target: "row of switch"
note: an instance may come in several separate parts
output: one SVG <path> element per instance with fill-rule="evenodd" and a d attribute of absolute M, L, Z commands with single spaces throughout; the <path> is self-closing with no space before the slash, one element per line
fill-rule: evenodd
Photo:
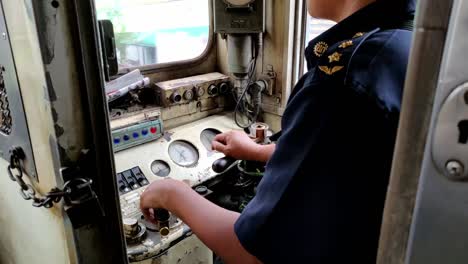
<path fill-rule="evenodd" d="M 149 184 L 149 182 L 139 167 L 136 167 L 131 169 L 117 174 L 117 181 L 119 192 L 122 194 L 130 192 L 130 191 L 138 189 Z"/>
<path fill-rule="evenodd" d="M 203 97 L 205 94 L 205 89 L 202 87 L 194 87 L 193 90 L 187 90 L 183 93 L 183 97 L 178 91 L 175 91 L 171 94 L 170 99 L 173 103 L 180 103 L 184 98 L 186 101 L 190 101 L 194 99 Z M 225 83 L 220 83 L 219 85 L 211 84 L 208 88 L 207 92 L 209 96 L 214 96 L 220 94 L 224 95 L 228 93 L 230 88 L 228 83 L 223 82 Z"/>
<path fill-rule="evenodd" d="M 141 136 L 144 137 L 149 135 L 149 133 L 154 134 L 155 134 L 159 131 L 158 130 L 156 127 L 152 127 L 148 130 L 149 129 L 143 129 L 141 132 L 141 134 L 137 132 L 133 132 L 132 135 L 123 135 L 122 137 L 118 137 L 114 138 L 114 144 L 117 145 L 121 143 L 123 141 L 125 142 L 130 141 L 131 137 L 131 136 L 135 139 L 137 139 Z"/>

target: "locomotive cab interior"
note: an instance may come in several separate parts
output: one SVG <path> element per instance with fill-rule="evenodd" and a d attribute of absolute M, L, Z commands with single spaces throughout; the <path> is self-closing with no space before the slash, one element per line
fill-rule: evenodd
<path fill-rule="evenodd" d="M 115 1 L 95 1 L 99 30 L 101 53 L 106 84 L 104 88 L 109 107 L 109 117 L 116 172 L 116 182 L 119 193 L 122 221 L 129 262 L 148 263 L 158 258 L 165 263 L 173 263 L 173 258 L 179 258 L 182 263 L 192 263 L 196 259 L 204 263 L 220 261 L 191 233 L 190 228 L 180 221 L 176 215 L 167 215 L 168 221 L 163 221 L 157 226 L 145 219 L 139 207 L 139 197 L 150 183 L 167 178 L 177 179 L 191 185 L 196 192 L 224 208 L 241 212 L 255 194 L 256 187 L 262 178 L 265 164 L 252 161 L 238 161 L 212 150 L 212 142 L 217 134 L 234 130 L 242 130 L 259 144 L 271 144 L 270 136 L 279 131 L 280 116 L 285 104 L 285 91 L 289 89 L 277 71 L 285 71 L 285 60 L 272 55 L 281 52 L 274 44 L 284 44 L 278 36 L 287 33 L 287 29 L 279 23 L 271 25 L 267 32 L 267 19 L 289 8 L 291 3 L 258 0 L 252 1 L 197 0 L 181 1 L 149 1 L 138 3 L 115 5 Z M 137 19 L 136 15 L 150 9 L 156 12 L 156 20 Z M 135 32 L 126 28 L 129 23 L 141 27 Z M 307 16 L 303 13 L 300 22 L 306 25 Z M 331 22 L 321 21 L 323 28 L 331 26 Z M 184 257 L 180 257 L 180 250 L 190 250 Z"/>
<path fill-rule="evenodd" d="M 241 213 L 254 196 L 265 171 L 266 163 L 234 159 L 212 149 L 212 142 L 218 134 L 234 130 L 242 131 L 258 144 L 274 144 L 281 130 L 281 120 L 294 87 L 307 71 L 304 51 L 308 42 L 335 25 L 332 21 L 316 19 L 308 16 L 306 0 L 18 0 L 0 0 L 0 176 L 0 206 L 4 212 L 0 215 L 0 263 L 97 263 L 182 264 L 223 262 L 175 215 L 154 207 L 157 224 L 145 218 L 140 208 L 140 197 L 149 185 L 170 178 L 184 182 L 200 195 L 226 209 Z M 378 263 L 424 263 L 440 263 L 437 247 L 442 245 L 448 259 L 468 259 L 467 251 L 461 247 L 449 247 L 451 239 L 462 246 L 468 232 L 466 226 L 466 189 L 462 189 L 468 175 L 463 165 L 465 149 L 456 144 L 457 157 L 447 151 L 433 155 L 449 142 L 443 135 L 459 133 L 446 125 L 457 115 L 447 110 L 443 128 L 432 143 L 432 114 L 450 95 L 447 91 L 463 83 L 466 69 L 452 50 L 466 51 L 463 25 L 468 8 L 465 0 L 418 2 L 413 45 L 408 70 L 399 131 L 381 233 Z M 457 92 L 457 96 L 466 104 L 466 93 Z M 429 233 L 446 240 L 427 239 Z M 439 211 L 451 216 L 441 219 Z M 287 232 L 301 232 L 295 226 Z M 327 48 L 317 45 L 316 53 Z M 466 143 L 461 135 L 457 144 Z M 445 89 L 440 96 L 439 86 Z"/>

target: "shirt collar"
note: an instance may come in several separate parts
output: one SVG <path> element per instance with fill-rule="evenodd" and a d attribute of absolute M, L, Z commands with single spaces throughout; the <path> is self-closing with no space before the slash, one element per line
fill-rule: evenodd
<path fill-rule="evenodd" d="M 371 31 L 377 28 L 399 28 L 402 22 L 413 18 L 415 10 L 415 0 L 377 0 L 342 21 L 310 42 L 306 50 L 305 54 L 309 70 L 316 65 L 319 59 L 325 52 L 331 46 L 346 39 L 350 39 L 363 33 Z"/>

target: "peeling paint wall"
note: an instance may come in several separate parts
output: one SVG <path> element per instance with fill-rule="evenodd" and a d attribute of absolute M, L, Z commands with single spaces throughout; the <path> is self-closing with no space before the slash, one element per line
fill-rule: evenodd
<path fill-rule="evenodd" d="M 33 150 L 35 156 L 39 182 L 33 184 L 39 192 L 43 193 L 56 186 L 59 177 L 58 166 L 58 154 L 56 146 L 55 132 L 46 79 L 35 27 L 31 1 L 23 0 L 2 0 L 14 57 L 27 120 L 30 131 Z M 61 207 L 57 206 L 49 210 L 32 207 L 31 201 L 24 201 L 20 196 L 17 184 L 9 180 L 6 173 L 7 162 L 0 159 L 0 185 L 2 189 L 0 193 L 0 207 L 3 211 L 0 215 L 0 263 L 7 264 L 37 263 L 60 264 L 75 263 L 76 258 L 73 243 L 70 238 L 71 226 L 65 222 Z"/>
<path fill-rule="evenodd" d="M 55 133 L 60 152 L 60 156 L 62 163 L 66 166 L 70 163 L 77 160 L 85 142 L 85 131 L 81 100 L 76 100 L 81 97 L 79 84 L 77 67 L 75 64 L 75 56 L 69 17 L 71 1 L 57 0 L 55 1 L 37 1 L 33 3 L 37 20 L 38 33 L 38 37 L 43 47 L 41 50 L 45 69 L 47 88 L 52 109 L 53 118 Z"/>
<path fill-rule="evenodd" d="M 19 187 L 8 178 L 6 171 L 8 165 L 6 161 L 0 158 L 0 184 L 3 188 L 0 192 L 0 207 L 2 208 L 0 216 L 0 263 L 5 264 L 31 264 L 35 263 L 62 264 L 72 263 L 69 259 L 68 250 L 65 239 L 65 231 L 60 213 L 44 209 L 33 208 L 30 201 L 23 200 L 19 193 Z"/>

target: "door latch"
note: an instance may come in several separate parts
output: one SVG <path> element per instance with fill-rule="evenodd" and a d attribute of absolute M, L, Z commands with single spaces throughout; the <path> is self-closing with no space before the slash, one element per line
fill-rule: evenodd
<path fill-rule="evenodd" d="M 449 179 L 455 181 L 464 181 L 468 180 L 468 83 L 465 83 L 454 90 L 445 100 L 437 118 L 433 137 L 432 148 L 432 153 L 434 162 L 438 169 Z"/>
<path fill-rule="evenodd" d="M 32 206 L 37 207 L 52 208 L 55 203 L 59 203 L 63 199 L 65 203 L 65 209 L 74 227 L 84 225 L 89 222 L 87 217 L 96 217 L 96 215 L 104 215 L 102 207 L 97 196 L 92 187 L 92 180 L 88 179 L 82 177 L 80 169 L 67 168 L 62 171 L 62 175 L 66 176 L 66 181 L 62 188 L 55 187 L 45 195 L 39 195 L 33 186 L 26 183 L 23 179 L 23 170 L 22 161 L 24 158 L 24 153 L 21 148 L 17 147 L 10 151 L 11 159 L 8 168 L 8 174 L 11 180 L 17 183 L 20 187 L 20 195 L 26 200 L 32 200 Z"/>

